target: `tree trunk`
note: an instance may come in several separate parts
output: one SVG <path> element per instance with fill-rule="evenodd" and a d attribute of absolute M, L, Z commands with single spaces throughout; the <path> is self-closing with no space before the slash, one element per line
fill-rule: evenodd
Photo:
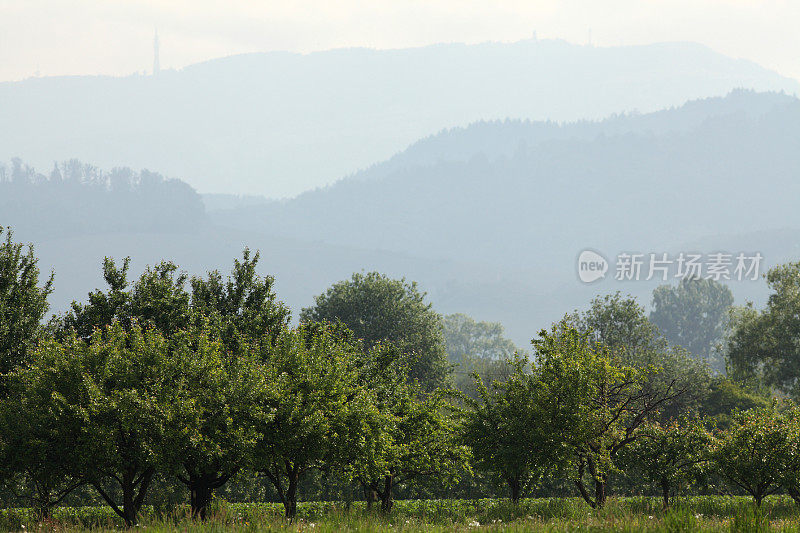
<path fill-rule="evenodd" d="M 205 520 L 207 516 L 207 510 L 213 498 L 213 490 L 205 477 L 203 476 L 191 480 L 190 488 L 191 516 L 196 519 Z"/>
<path fill-rule="evenodd" d="M 390 513 L 393 506 L 393 475 L 387 475 L 384 479 L 384 491 L 380 494 L 381 498 L 381 511 L 386 514 Z"/>
<path fill-rule="evenodd" d="M 378 501 L 378 496 L 376 491 L 370 486 L 366 484 L 362 484 L 364 492 L 365 501 L 366 501 L 367 510 L 371 509 L 374 502 Z"/>
<path fill-rule="evenodd" d="M 38 502 L 35 507 L 34 511 L 34 515 L 37 521 L 44 521 L 50 519 L 52 514 L 52 505 L 48 503 L 42 502 Z"/>
<path fill-rule="evenodd" d="M 578 468 L 578 472 L 574 482 L 578 490 L 582 497 L 592 508 L 596 508 L 596 502 L 592 499 L 587 490 L 584 484 L 583 480 L 585 469 L 585 463 L 583 459 L 579 459 Z"/>
<path fill-rule="evenodd" d="M 518 478 L 508 478 L 509 487 L 511 492 L 511 500 L 514 505 L 518 505 L 519 501 L 521 497 L 521 484 Z"/>
<path fill-rule="evenodd" d="M 138 479 L 136 470 L 130 470 L 123 473 L 120 482 L 120 487 L 123 499 L 123 504 L 121 509 L 118 505 L 104 489 L 99 481 L 92 484 L 101 496 L 124 521 L 129 528 L 137 524 L 138 513 L 144 502 L 148 488 L 154 476 L 155 472 L 155 468 L 149 468 L 139 474 Z"/>
<path fill-rule="evenodd" d="M 136 524 L 137 518 L 137 510 L 135 507 L 135 493 L 134 495 L 135 488 L 132 477 L 126 474 L 123 477 L 122 497 L 123 495 L 123 518 L 126 524 L 130 527 Z"/>
<path fill-rule="evenodd" d="M 669 509 L 670 505 L 670 487 L 669 483 L 667 479 L 662 478 L 661 483 L 662 494 L 663 502 L 663 509 L 665 510 Z"/>
<path fill-rule="evenodd" d="M 296 517 L 297 509 L 297 493 L 299 482 L 299 470 L 296 466 L 291 468 L 287 468 L 288 482 L 288 486 L 286 491 L 284 503 L 285 511 L 285 517 L 292 520 Z"/>
<path fill-rule="evenodd" d="M 37 500 L 35 503 L 35 516 L 38 521 L 43 521 L 48 519 L 51 517 L 52 507 L 50 492 L 48 488 L 39 487 L 37 491 Z"/>
<path fill-rule="evenodd" d="M 595 479 L 595 500 L 597 508 L 601 508 L 605 505 L 606 499 L 606 495 L 607 479 L 604 475 Z"/>

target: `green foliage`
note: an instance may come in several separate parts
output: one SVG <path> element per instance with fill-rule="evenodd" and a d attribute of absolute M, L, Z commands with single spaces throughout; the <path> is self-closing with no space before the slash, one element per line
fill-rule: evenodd
<path fill-rule="evenodd" d="M 273 415 L 259 427 L 260 439 L 255 449 L 254 468 L 271 481 L 285 507 L 287 517 L 292 518 L 296 514 L 298 485 L 303 475 L 312 469 L 342 468 L 344 461 L 353 454 L 352 445 L 364 440 L 359 437 L 362 431 L 367 431 L 366 421 L 372 415 L 372 407 L 366 392 L 359 384 L 359 377 L 355 365 L 360 355 L 359 347 L 343 340 L 329 328 L 301 326 L 295 329 L 285 330 L 278 336 L 274 347 L 262 347 L 267 353 L 261 357 L 268 362 L 268 369 L 275 393 L 263 407 Z"/>
<path fill-rule="evenodd" d="M 444 330 L 445 342 L 448 358 L 451 363 L 460 364 L 468 357 L 475 357 L 485 359 L 512 359 L 515 353 L 521 352 L 510 339 L 504 337 L 504 329 L 502 324 L 494 322 L 477 321 L 462 313 L 444 316 Z"/>
<path fill-rule="evenodd" d="M 32 367 L 21 374 L 21 380 L 35 383 L 36 389 L 51 386 L 49 409 L 53 410 L 61 431 L 70 431 L 69 435 L 57 435 L 61 447 L 76 465 L 71 475 L 91 484 L 103 498 L 129 525 L 135 523 L 159 461 L 167 408 L 172 400 L 163 372 L 168 358 L 167 341 L 154 329 L 143 329 L 134 321 L 127 331 L 118 322 L 94 333 L 88 342 L 73 335 L 60 342 L 49 339 L 37 349 Z"/>
<path fill-rule="evenodd" d="M 712 455 L 713 463 L 718 473 L 731 483 L 750 494 L 758 507 L 765 497 L 778 492 L 788 473 L 795 472 L 800 465 L 798 458 L 798 444 L 800 440 L 796 411 L 791 410 L 788 416 L 782 416 L 773 408 L 759 408 L 735 413 L 730 427 L 716 435 L 713 441 Z"/>
<path fill-rule="evenodd" d="M 407 380 L 407 368 L 402 354 L 392 345 L 376 345 L 369 353 L 361 371 L 362 381 L 369 392 L 374 410 L 370 421 L 370 431 L 364 433 L 365 448 L 354 461 L 354 476 L 365 488 L 378 496 L 383 512 L 389 512 L 393 505 L 393 489 L 420 476 L 434 476 L 438 483 L 448 486 L 458 480 L 458 475 L 467 470 L 468 451 L 458 440 L 457 430 L 451 407 L 443 390 L 424 395 L 418 384 Z"/>
<path fill-rule="evenodd" d="M 560 330 L 573 328 L 585 335 L 593 345 L 609 351 L 614 358 L 622 363 L 645 371 L 643 375 L 646 381 L 644 387 L 650 395 L 655 395 L 664 390 L 680 390 L 660 407 L 662 418 L 669 419 L 695 412 L 702 407 L 709 392 L 711 377 L 709 370 L 705 363 L 693 360 L 683 348 L 671 345 L 648 318 L 643 307 L 632 296 L 624 297 L 618 292 L 592 301 L 588 310 L 582 313 L 576 312 L 565 317 L 558 326 Z"/>
<path fill-rule="evenodd" d="M 509 339 L 505 338 L 502 324 L 491 322 L 478 322 L 463 313 L 444 316 L 444 329 L 445 343 L 449 362 L 454 364 L 453 384 L 462 392 L 476 400 L 479 394 L 472 376 L 476 371 L 486 386 L 495 380 L 506 380 L 514 370 L 513 361 L 515 354 L 525 354 Z"/>
<path fill-rule="evenodd" d="M 267 339 L 273 343 L 281 330 L 286 327 L 290 317 L 289 309 L 282 303 L 278 301 L 273 289 L 274 279 L 270 276 L 261 277 L 255 272 L 260 256 L 258 252 L 252 255 L 249 249 L 245 248 L 241 260 L 236 259 L 230 276 L 225 281 L 218 271 L 209 272 L 206 279 L 195 277 L 191 278 L 192 296 L 192 306 L 195 311 L 207 316 L 218 314 L 223 322 L 222 335 L 229 349 L 235 350 L 237 335 L 243 335 L 253 339 Z"/>
<path fill-rule="evenodd" d="M 709 394 L 700 407 L 700 413 L 704 416 L 713 417 L 718 427 L 727 427 L 730 423 L 730 414 L 737 411 L 743 411 L 753 408 L 769 408 L 770 402 L 767 397 L 751 392 L 738 383 L 726 378 L 716 377 L 711 382 Z"/>
<path fill-rule="evenodd" d="M 12 487 L 17 498 L 34 508 L 39 516 L 48 517 L 53 507 L 57 505 L 74 489 L 85 481 L 80 477 L 83 470 L 80 453 L 74 453 L 83 447 L 79 444 L 86 439 L 85 431 L 86 413 L 69 407 L 79 403 L 79 387 L 75 381 L 81 374 L 80 361 L 62 346 L 52 341 L 43 341 L 34 356 L 31 364 L 18 367 L 8 376 L 9 393 L 7 398 L 0 402 L 0 433 L 2 440 L 0 463 L 8 486 Z"/>
<path fill-rule="evenodd" d="M 718 372 L 725 371 L 724 362 L 715 352 L 715 346 L 724 337 L 727 314 L 734 301 L 733 294 L 728 287 L 714 280 L 694 278 L 685 278 L 676 286 L 662 285 L 653 291 L 653 309 L 650 314 L 650 320 L 661 332 L 670 343 L 685 348 L 693 357 L 708 361 Z"/>
<path fill-rule="evenodd" d="M 415 282 L 407 283 L 404 279 L 396 280 L 376 272 L 366 274 L 354 273 L 351 279 L 336 283 L 324 293 L 316 297 L 314 306 L 303 310 L 300 317 L 303 323 L 319 322 L 344 323 L 358 339 L 363 339 L 366 350 L 379 343 L 391 342 L 404 353 L 414 356 L 410 370 L 410 377 L 419 381 L 425 391 L 431 391 L 446 383 L 448 370 L 444 341 L 442 319 L 425 300 L 425 293 L 420 292 Z"/>
<path fill-rule="evenodd" d="M 773 268 L 767 274 L 767 282 L 773 292 L 770 296 L 765 310 L 759 312 L 750 306 L 737 310 L 733 316 L 732 332 L 727 343 L 727 354 L 733 376 L 745 380 L 755 378 L 766 386 L 774 387 L 795 397 L 800 397 L 800 390 L 798 386 L 800 374 L 800 353 L 796 340 L 800 333 L 800 263 L 791 263 Z"/>
<path fill-rule="evenodd" d="M 619 469 L 621 452 L 629 445 L 642 436 L 642 427 L 645 422 L 656 417 L 665 406 L 685 391 L 674 379 L 663 384 L 649 377 L 658 369 L 648 368 L 642 369 L 620 363 L 600 343 L 590 342 L 586 335 L 561 323 L 550 332 L 543 331 L 533 342 L 536 352 L 537 361 L 534 373 L 539 376 L 545 405 L 551 406 L 553 414 L 544 426 L 561 433 L 562 445 L 572 449 L 577 470 L 574 481 L 582 497 L 593 507 L 603 507 L 607 496 L 606 491 L 610 476 Z M 590 494 L 585 485 L 586 475 L 594 487 L 594 495 Z"/>
<path fill-rule="evenodd" d="M 677 490 L 699 480 L 707 469 L 708 455 L 707 451 L 711 441 L 711 436 L 701 422 L 696 420 L 679 420 L 663 425 L 654 421 L 644 425 L 639 438 L 633 442 L 625 454 L 628 463 L 632 463 L 635 469 L 643 473 L 646 478 L 661 489 L 665 509 L 670 506 L 670 500 Z"/>
<path fill-rule="evenodd" d="M 618 358 L 626 363 L 636 365 L 650 353 L 663 351 L 667 344 L 656 328 L 648 319 L 643 307 L 632 296 L 624 297 L 618 292 L 614 294 L 595 298 L 590 303 L 589 309 L 584 312 L 576 312 L 566 316 L 562 322 L 562 327 L 571 328 L 585 335 L 593 345 L 601 346 L 609 350 Z"/>
<path fill-rule="evenodd" d="M 270 378 L 260 364 L 257 352 L 244 343 L 237 343 L 240 349 L 236 352 L 227 351 L 219 333 L 220 325 L 201 320 L 189 328 L 176 334 L 170 344 L 170 357 L 162 372 L 169 381 L 171 400 L 168 411 L 164 449 L 165 464 L 190 491 L 192 515 L 204 518 L 214 490 L 219 488 L 243 467 L 249 464 L 260 435 L 257 430 L 272 419 L 266 404 L 271 398 Z"/>
<path fill-rule="evenodd" d="M 512 502 L 516 505 L 524 493 L 564 460 L 562 443 L 558 440 L 561 427 L 550 424 L 564 422 L 563 418 L 553 417 L 548 402 L 554 399 L 548 395 L 547 385 L 541 382 L 539 374 L 533 375 L 525 372 L 527 361 L 519 357 L 513 365 L 514 371 L 504 382 L 495 381 L 488 388 L 478 374 L 474 376 L 479 399 L 470 400 L 463 431 L 463 440 L 471 449 L 477 467 L 492 473 L 509 488 Z"/>
<path fill-rule="evenodd" d="M 40 273 L 32 245 L 28 246 L 26 251 L 23 245 L 12 241 L 12 231 L 7 228 L 5 238 L 0 244 L 0 375 L 10 371 L 16 366 L 26 361 L 28 352 L 41 333 L 40 323 L 48 309 L 47 297 L 52 291 L 53 274 L 39 287 Z M 5 229 L 0 225 L 0 238 Z M 0 393 L 4 394 L 2 384 L 0 384 Z"/>
<path fill-rule="evenodd" d="M 89 339 L 96 329 L 106 327 L 118 321 L 126 329 L 131 328 L 134 322 L 155 327 L 165 336 L 169 336 L 188 325 L 190 319 L 189 306 L 190 297 L 185 288 L 187 276 L 179 271 L 175 264 L 165 261 L 153 267 L 148 266 L 136 282 L 131 283 L 128 279 L 130 257 L 124 259 L 122 266 L 118 266 L 112 258 L 105 257 L 103 267 L 103 276 L 108 288 L 107 292 L 96 290 L 88 295 L 88 303 L 73 302 L 70 311 L 52 325 L 62 337 L 72 330 L 81 338 Z"/>

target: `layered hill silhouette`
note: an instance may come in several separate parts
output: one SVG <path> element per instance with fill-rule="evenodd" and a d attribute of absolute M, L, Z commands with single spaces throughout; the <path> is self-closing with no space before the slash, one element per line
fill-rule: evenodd
<path fill-rule="evenodd" d="M 430 133 L 478 121 L 513 117 L 567 121 L 602 118 L 616 112 L 638 110 L 643 113 L 682 104 L 691 99 L 722 95 L 737 87 L 800 93 L 799 84 L 750 62 L 728 58 L 698 44 L 677 43 L 607 48 L 575 45 L 560 41 L 527 41 L 513 43 L 451 44 L 396 50 L 345 49 L 307 54 L 270 53 L 233 56 L 151 76 L 41 78 L 0 85 L 0 159 L 19 157 L 38 168 L 49 168 L 53 162 L 77 158 L 107 169 L 119 166 L 156 169 L 166 175 L 179 177 L 203 193 L 260 194 L 275 198 L 292 196 L 388 158 Z"/>
<path fill-rule="evenodd" d="M 639 249 L 656 251 L 707 235 L 739 233 L 786 227 L 800 227 L 796 199 L 800 193 L 800 100 L 782 95 L 737 91 L 724 98 L 707 99 L 653 114 L 617 117 L 597 122 L 562 125 L 516 121 L 483 123 L 445 132 L 422 141 L 385 163 L 339 182 L 288 201 L 215 213 L 217 223 L 242 228 L 260 227 L 284 237 L 408 253 L 425 257 L 494 264 L 554 276 L 564 269 L 584 246 L 614 252 Z"/>
<path fill-rule="evenodd" d="M 165 258 L 196 274 L 215 267 L 224 271 L 244 246 L 262 250 L 262 271 L 276 276 L 278 292 L 297 312 L 330 284 L 360 270 L 377 270 L 419 281 L 440 312 L 465 312 L 480 319 L 503 321 L 512 339 L 521 346 L 541 328 L 598 294 L 621 290 L 639 296 L 645 304 L 656 282 L 617 282 L 610 278 L 588 286 L 577 281 L 575 260 L 582 249 L 593 248 L 611 257 L 620 252 L 762 252 L 766 265 L 797 259 L 800 215 L 795 207 L 800 190 L 800 100 L 783 94 L 736 91 L 724 97 L 699 100 L 655 113 L 617 115 L 604 120 L 562 124 L 530 121 L 479 122 L 422 139 L 386 161 L 292 200 L 267 202 L 256 198 L 206 197 L 206 208 L 197 205 L 199 196 L 186 185 L 123 169 L 107 173 L 86 172 L 71 185 L 89 187 L 100 201 L 83 202 L 78 216 L 62 216 L 58 231 L 41 231 L 34 223 L 51 204 L 54 187 L 66 187 L 55 178 L 17 169 L 28 185 L 1 183 L 0 224 L 19 226 L 18 238 L 35 242 L 44 268 L 56 268 L 55 310 L 99 285 L 102 256 L 133 256 L 135 270 Z M 147 225 L 148 189 L 184 208 L 189 223 L 170 223 L 169 212 L 155 225 Z M 116 224 L 103 198 L 145 213 L 138 223 Z M 736 297 L 762 299 L 767 290 L 763 282 L 732 283 Z M 112 175 L 129 177 L 124 188 L 113 184 Z M 23 201 L 22 190 L 27 211 L 6 207 Z"/>

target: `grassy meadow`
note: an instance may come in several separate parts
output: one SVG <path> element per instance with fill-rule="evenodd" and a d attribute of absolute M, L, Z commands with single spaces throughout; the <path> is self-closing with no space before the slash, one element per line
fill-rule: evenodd
<path fill-rule="evenodd" d="M 231 503 L 216 500 L 207 521 L 192 521 L 187 508 L 179 508 L 167 513 L 145 508 L 137 529 L 150 532 L 173 531 L 246 532 L 250 531 L 325 532 L 343 531 L 358 532 L 532 531 L 540 532 L 605 531 L 624 532 L 645 531 L 688 532 L 713 531 L 750 532 L 767 531 L 800 531 L 800 509 L 788 497 L 778 496 L 767 498 L 759 511 L 746 497 L 698 496 L 677 500 L 671 509 L 664 511 L 658 498 L 612 498 L 602 510 L 592 510 L 583 502 L 573 498 L 528 499 L 515 506 L 503 500 L 419 500 L 397 501 L 391 515 L 383 516 L 375 510 L 367 511 L 362 502 L 347 504 L 332 502 L 309 502 L 300 504 L 297 518 L 291 522 L 283 518 L 281 505 L 269 503 Z M 124 529 L 124 524 L 106 507 L 64 508 L 55 509 L 51 519 L 37 520 L 28 509 L 11 509 L 0 511 L 0 527 L 6 531 L 112 531 Z"/>

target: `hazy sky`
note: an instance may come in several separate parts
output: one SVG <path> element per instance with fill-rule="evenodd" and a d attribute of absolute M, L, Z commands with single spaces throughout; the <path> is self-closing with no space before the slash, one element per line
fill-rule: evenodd
<path fill-rule="evenodd" d="M 206 59 L 245 52 L 279 50 L 304 52 L 350 46 L 389 48 L 416 46 L 439 42 L 514 41 L 531 37 L 534 30 L 540 38 L 561 38 L 578 43 L 592 42 L 601 46 L 672 41 L 696 41 L 730 56 L 749 59 L 800 80 L 800 0 L 409 0 L 314 0 L 0 0 L 0 81 L 21 79 L 35 75 L 88 74 L 124 75 L 152 69 L 152 39 L 156 25 L 161 38 L 161 68 L 176 68 Z"/>

